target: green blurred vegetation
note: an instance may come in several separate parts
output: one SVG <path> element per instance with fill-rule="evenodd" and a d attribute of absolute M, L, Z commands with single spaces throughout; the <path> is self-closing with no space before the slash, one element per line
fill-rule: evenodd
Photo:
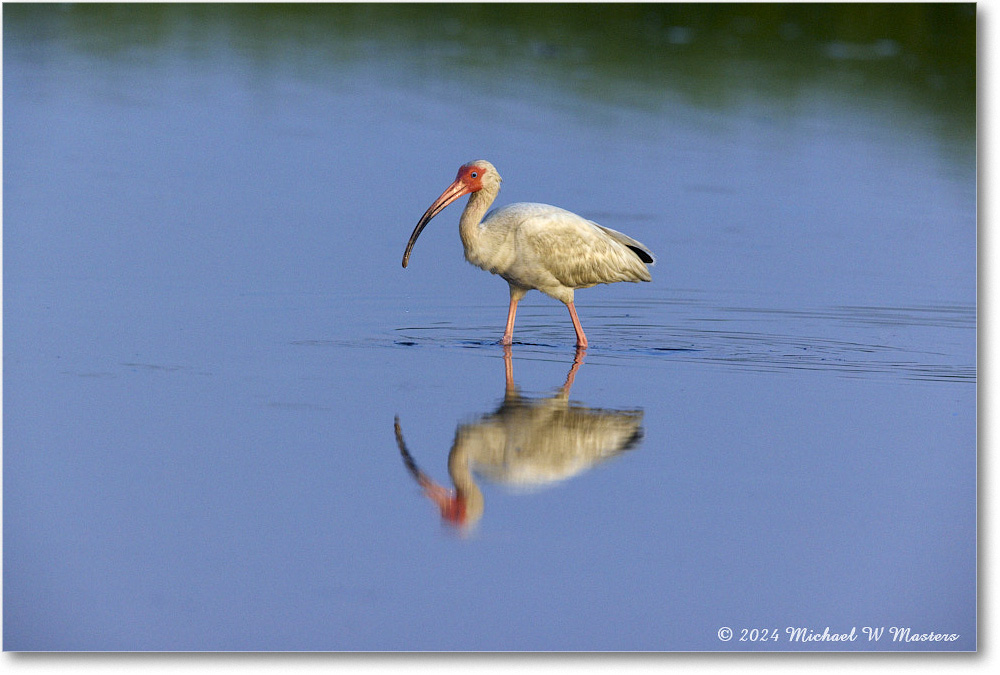
<path fill-rule="evenodd" d="M 972 4 L 255 4 L 105 4 L 52 5 L 4 4 L 4 44 L 10 46 L 38 40 L 60 40 L 73 47 L 105 58 L 136 58 L 149 50 L 178 49 L 191 58 L 209 58 L 220 48 L 232 49 L 263 70 L 280 62 L 308 75 L 387 59 L 405 65 L 406 77 L 417 82 L 443 77 L 494 81 L 491 86 L 516 91 L 527 83 L 573 91 L 577 95 L 641 105 L 652 95 L 673 91 L 701 105 L 725 106 L 735 93 L 754 87 L 775 98 L 794 97 L 799 88 L 820 77 L 841 76 L 857 89 L 907 86 L 913 100 L 951 112 L 974 125 L 976 78 L 976 5 Z"/>

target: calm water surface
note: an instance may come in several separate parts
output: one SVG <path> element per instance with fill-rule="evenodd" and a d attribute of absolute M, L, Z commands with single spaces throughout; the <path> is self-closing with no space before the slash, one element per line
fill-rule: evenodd
<path fill-rule="evenodd" d="M 976 201 L 974 65 L 961 44 L 928 38 L 927 50 L 893 33 L 896 24 L 967 37 L 973 10 L 877 17 L 721 9 L 601 9 L 607 41 L 590 40 L 595 25 L 569 7 L 449 13 L 440 9 L 4 6 L 4 649 L 11 650 L 718 650 L 792 649 L 967 650 L 976 649 Z M 578 356 L 565 307 L 536 292 L 523 301 L 510 353 L 498 346 L 508 299 L 505 283 L 464 263 L 454 205 L 427 227 L 405 271 L 398 263 L 413 225 L 464 160 L 491 160 L 506 179 L 498 202 L 551 202 L 634 236 L 658 254 L 653 283 L 581 290 L 576 302 L 592 348 Z M 854 642 L 792 643 L 788 629 L 859 633 Z M 949 642 L 893 642 L 889 627 L 958 636 Z M 743 629 L 777 630 L 777 640 L 745 643 Z M 887 630 L 878 642 L 861 633 L 865 626 Z"/>

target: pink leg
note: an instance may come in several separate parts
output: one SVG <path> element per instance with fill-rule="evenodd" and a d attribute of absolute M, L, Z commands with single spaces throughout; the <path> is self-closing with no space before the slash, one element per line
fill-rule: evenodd
<path fill-rule="evenodd" d="M 573 301 L 566 304 L 567 306 L 573 323 L 577 338 L 577 347 L 583 349 L 587 347 L 588 343 L 577 315 Z"/>
<path fill-rule="evenodd" d="M 517 306 L 519 299 L 512 294 L 511 296 L 508 315 L 505 332 L 500 342 L 501 345 L 511 345 L 512 343 L 513 327 L 514 325 Z"/>

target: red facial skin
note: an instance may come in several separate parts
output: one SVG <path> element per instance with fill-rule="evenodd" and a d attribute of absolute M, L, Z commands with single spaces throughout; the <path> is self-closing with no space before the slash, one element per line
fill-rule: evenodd
<path fill-rule="evenodd" d="M 475 192 L 482 189 L 482 177 L 485 169 L 474 164 L 470 164 L 460 167 L 455 181 L 463 183 L 469 192 Z"/>
<path fill-rule="evenodd" d="M 425 495 L 439 507 L 443 519 L 453 525 L 459 526 L 464 524 L 467 518 L 466 499 L 459 491 L 451 491 L 439 485 L 423 473 L 418 471 L 417 476 L 418 483 L 423 487 Z"/>

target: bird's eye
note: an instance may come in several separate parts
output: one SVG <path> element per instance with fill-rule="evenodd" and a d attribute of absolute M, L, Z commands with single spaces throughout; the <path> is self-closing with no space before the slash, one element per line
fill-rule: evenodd
<path fill-rule="evenodd" d="M 478 176 L 478 172 L 474 171 L 469 175 L 473 178 L 477 178 Z"/>

